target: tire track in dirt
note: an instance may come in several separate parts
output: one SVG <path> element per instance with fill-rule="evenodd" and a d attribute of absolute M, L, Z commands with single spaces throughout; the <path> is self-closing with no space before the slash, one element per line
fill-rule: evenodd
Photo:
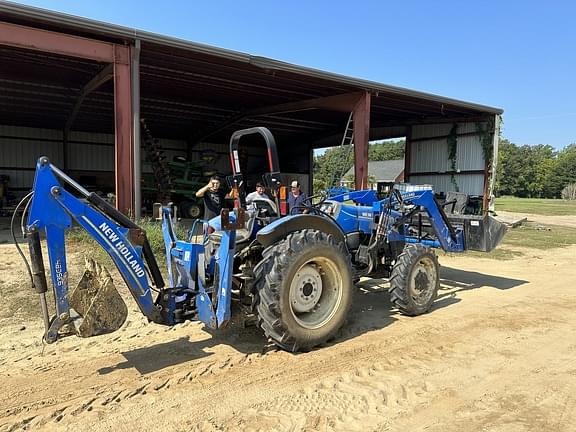
<path fill-rule="evenodd" d="M 316 351 L 305 356 L 299 367 L 289 372 L 282 371 L 280 365 L 287 363 L 282 358 L 296 360 L 300 357 L 281 352 L 273 352 L 268 356 L 255 356 L 239 355 L 200 365 L 195 365 L 194 370 L 175 374 L 170 370 L 153 377 L 144 377 L 134 382 L 124 381 L 117 386 L 121 391 L 106 390 L 98 393 L 96 398 L 89 398 L 88 393 L 72 401 L 52 402 L 56 409 L 46 410 L 44 415 L 37 415 L 32 423 L 28 418 L 24 419 L 30 427 L 40 427 L 50 423 L 60 423 L 64 420 L 75 423 L 73 418 L 87 411 L 108 412 L 128 403 L 134 398 L 156 397 L 169 392 L 197 395 L 197 400 L 201 401 L 201 394 L 196 392 L 199 388 L 210 389 L 210 384 L 229 380 L 230 373 L 236 381 L 229 389 L 234 395 L 233 389 L 246 392 L 246 388 L 253 387 L 256 391 L 270 394 L 281 393 L 281 389 L 275 389 L 270 384 L 280 376 L 288 384 L 287 389 L 294 389 L 297 383 L 315 379 L 323 374 L 337 374 L 322 381 L 315 387 L 306 387 L 297 393 L 289 392 L 287 399 L 277 399 L 277 405 L 267 411 L 277 413 L 294 411 L 294 400 L 301 402 L 307 400 L 314 409 L 327 409 L 331 417 L 338 411 L 345 413 L 333 420 L 336 429 L 345 430 L 344 426 L 360 415 L 364 415 L 366 403 L 374 408 L 370 413 L 374 422 L 386 411 L 407 404 L 419 403 L 419 395 L 430 391 L 431 383 L 417 381 L 404 383 L 389 372 L 408 362 L 419 371 L 435 358 L 446 356 L 449 352 L 446 346 L 419 352 L 415 359 L 405 347 L 411 338 L 417 348 L 423 339 L 434 338 L 450 329 L 444 326 L 438 330 L 422 329 L 401 341 L 393 338 L 385 344 L 374 344 L 356 347 L 350 350 L 343 350 L 337 345 L 329 347 L 338 356 L 337 360 L 322 359 L 324 355 L 323 351 Z M 393 360 L 382 361 L 369 367 L 357 368 L 350 372 L 345 372 L 353 359 L 357 362 L 372 363 L 386 347 L 396 345 L 396 349 L 390 350 Z M 276 373 L 263 370 L 260 377 L 252 371 L 269 362 L 279 369 Z M 205 396 L 210 400 L 222 400 L 231 399 L 227 390 L 220 395 L 208 392 Z M 477 318 L 468 321 L 467 328 L 477 328 L 479 322 Z M 38 405 L 28 407 L 30 411 L 39 411 L 45 401 Z M 263 406 L 258 407 L 256 413 L 264 419 Z M 218 409 L 207 409 L 204 413 L 214 415 Z M 308 420 L 309 411 L 298 414 Z M 238 375 L 248 377 L 241 380 Z M 26 427 L 21 422 L 18 427 Z"/>
<path fill-rule="evenodd" d="M 121 379 L 116 382 L 107 379 L 105 375 L 97 375 L 91 378 L 85 375 L 70 377 L 67 372 L 78 365 L 59 364 L 49 368 L 34 368 L 38 375 L 31 376 L 17 385 L 18 391 L 10 391 L 0 399 L 5 409 L 0 418 L 17 416 L 29 413 L 46 413 L 36 415 L 32 418 L 26 418 L 10 427 L 22 428 L 42 426 L 51 421 L 60 422 L 66 415 L 75 417 L 86 411 L 98 410 L 103 411 L 105 407 L 121 404 L 128 400 L 149 394 L 168 392 L 174 387 L 181 387 L 189 383 L 194 383 L 201 377 L 221 374 L 232 368 L 251 363 L 263 355 L 255 354 L 238 354 L 234 356 L 227 356 L 220 360 L 191 365 L 185 372 L 178 372 L 177 368 L 165 370 L 154 376 L 135 376 Z M 90 362 L 84 365 L 86 371 L 98 371 L 99 362 Z M 36 380 L 45 384 L 41 387 L 33 384 Z M 0 420 L 0 432 L 5 427 Z M 65 391 L 61 392 L 54 391 L 60 387 Z M 25 399 L 27 404 L 20 404 Z M 72 393 L 74 399 L 69 399 Z"/>
<path fill-rule="evenodd" d="M 501 397 L 508 392 L 506 385 L 521 389 L 522 375 L 507 380 L 493 393 L 482 387 L 486 377 L 514 375 L 516 370 L 559 380 L 555 387 L 546 387 L 538 377 L 531 382 L 543 389 L 539 401 L 558 407 L 550 410 L 548 421 L 562 419 L 562 425 L 573 420 L 574 403 L 553 397 L 556 389 L 562 396 L 576 387 L 566 377 L 576 377 L 576 366 L 570 362 L 576 345 L 565 338 L 576 330 L 575 295 L 564 287 L 576 281 L 576 271 L 571 265 L 573 254 L 560 253 L 554 263 L 525 260 L 507 273 L 508 277 L 529 278 L 532 282 L 514 290 L 479 289 L 445 288 L 434 312 L 414 319 L 391 314 L 385 295 L 379 306 L 374 302 L 380 294 L 368 287 L 357 302 L 349 324 L 335 343 L 306 354 L 294 355 L 272 349 L 261 350 L 263 340 L 252 332 L 243 335 L 234 330 L 211 337 L 194 324 L 167 330 L 135 319 L 118 333 L 93 340 L 68 339 L 46 348 L 43 358 L 38 355 L 42 348 L 33 339 L 20 341 L 16 350 L 2 348 L 1 354 L 8 353 L 5 366 L 0 366 L 0 431 L 31 430 L 128 430 L 152 428 L 163 430 L 352 430 L 355 426 L 365 431 L 392 428 L 428 409 L 420 424 L 438 428 L 452 414 L 461 421 L 460 427 L 503 421 L 499 404 L 520 411 L 520 405 Z M 556 363 L 541 353 L 529 363 L 530 368 L 519 368 L 535 351 L 535 346 L 546 346 L 549 340 L 561 341 L 552 349 L 571 354 Z M 524 391 L 517 390 L 518 399 L 529 406 L 537 402 Z M 484 264 L 472 259 L 466 264 L 480 271 Z M 494 419 L 477 414 L 483 405 Z M 469 401 L 464 396 L 470 387 L 476 391 Z M 562 279 L 551 279 L 549 275 L 558 273 L 561 265 Z M 546 367 L 549 360 L 559 373 Z M 419 430 L 414 424 L 403 430 Z M 452 300 L 444 309 L 445 299 Z"/>
<path fill-rule="evenodd" d="M 253 429 L 258 430 L 318 430 L 320 424 L 325 431 L 383 430 L 393 426 L 393 430 L 480 430 L 491 419 L 482 416 L 482 411 L 498 412 L 493 405 L 490 410 L 474 409 L 474 403 L 481 402 L 484 395 L 497 392 L 506 396 L 506 386 L 513 385 L 519 388 L 524 377 L 512 374 L 520 365 L 533 373 L 544 363 L 561 374 L 570 373 L 576 362 L 570 356 L 557 360 L 557 352 L 565 351 L 567 341 L 561 340 L 554 344 L 548 343 L 552 335 L 540 328 L 547 320 L 526 320 L 523 327 L 516 327 L 521 341 L 503 349 L 508 338 L 507 324 L 498 319 L 501 330 L 489 337 L 481 336 L 484 327 L 478 326 L 474 332 L 470 327 L 470 338 L 482 343 L 463 350 L 460 342 L 435 350 L 413 352 L 406 350 L 404 355 L 393 356 L 397 361 L 377 361 L 372 365 L 333 375 L 298 391 L 255 405 L 227 419 L 197 425 L 197 431 Z M 524 425 L 539 425 L 536 430 L 546 430 L 548 416 L 541 415 L 544 409 L 550 414 L 559 411 L 555 404 L 571 393 L 576 386 L 565 384 L 562 392 L 558 386 L 549 387 L 555 389 L 531 401 L 528 392 L 502 397 L 494 403 L 517 408 Z M 436 429 L 427 421 L 434 412 L 449 412 Z M 525 363 L 524 356 L 534 353 L 534 341 L 543 345 L 531 362 Z M 576 332 L 576 325 L 560 326 L 565 331 Z M 560 415 L 565 415 L 572 403 L 560 410 Z M 471 418 L 479 423 L 476 428 L 470 425 Z M 448 383 L 445 378 L 448 373 L 454 378 Z M 455 423 L 455 427 L 447 428 L 449 423 Z M 469 391 L 469 386 L 474 386 L 475 391 Z M 506 418 L 501 413 L 496 419 Z M 548 401 L 546 408 L 539 406 Z M 507 380 L 507 376 L 514 376 L 513 380 Z M 453 419 L 455 406 L 457 417 Z"/>

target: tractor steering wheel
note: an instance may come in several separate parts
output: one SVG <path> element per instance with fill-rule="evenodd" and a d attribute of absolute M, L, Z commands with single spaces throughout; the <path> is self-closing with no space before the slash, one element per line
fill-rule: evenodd
<path fill-rule="evenodd" d="M 320 208 L 323 203 L 329 198 L 328 194 L 324 191 L 306 198 L 302 201 L 301 205 L 297 206 L 290 210 L 290 214 L 292 215 L 294 210 L 308 210 L 309 214 L 322 215 L 326 215 Z M 312 201 L 316 199 L 320 197 L 320 202 L 313 204 Z"/>
<path fill-rule="evenodd" d="M 329 197 L 328 193 L 326 191 L 322 191 L 318 193 L 309 197 L 308 197 L 302 201 L 302 206 L 312 209 L 318 209 Z M 315 204 L 313 204 L 313 200 L 318 199 L 316 198 L 320 198 L 320 201 Z"/>

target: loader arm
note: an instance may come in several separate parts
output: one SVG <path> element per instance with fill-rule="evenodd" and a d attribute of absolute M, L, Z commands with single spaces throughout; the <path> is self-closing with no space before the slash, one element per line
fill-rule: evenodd
<path fill-rule="evenodd" d="M 448 252 L 463 252 L 465 248 L 464 234 L 462 230 L 454 227 L 441 206 L 436 200 L 432 190 L 426 189 L 412 192 L 402 192 L 396 191 L 386 198 L 378 202 L 375 191 L 371 190 L 350 191 L 336 196 L 331 196 L 327 202 L 334 202 L 343 203 L 336 221 L 346 232 L 359 230 L 367 234 L 371 233 L 374 227 L 378 233 L 377 237 L 381 240 L 423 244 L 430 247 L 441 248 Z M 435 235 L 436 239 L 423 239 L 419 236 L 411 236 L 406 233 L 408 224 L 412 216 L 416 214 L 421 210 L 425 210 Z M 363 224 L 357 222 L 364 220 L 365 216 L 361 217 L 355 209 L 361 209 L 366 215 L 370 215 L 372 219 L 381 221 L 377 223 Z M 344 204 L 351 201 L 355 204 Z"/>
<path fill-rule="evenodd" d="M 463 231 L 455 229 L 445 213 L 442 207 L 435 198 L 432 189 L 412 192 L 406 192 L 399 194 L 393 194 L 389 199 L 401 204 L 417 206 L 415 210 L 419 207 L 426 212 L 431 225 L 436 235 L 437 240 L 425 240 L 415 237 L 397 234 L 397 231 L 392 231 L 389 236 L 390 241 L 401 240 L 408 243 L 420 243 L 432 247 L 441 248 L 447 252 L 463 252 L 465 248 Z M 397 225 L 403 223 L 402 217 L 394 223 Z"/>
<path fill-rule="evenodd" d="M 151 321 L 162 324 L 172 324 L 172 318 L 160 303 L 164 297 L 162 291 L 164 284 L 163 280 L 143 230 L 96 195 L 90 193 L 50 163 L 46 157 L 38 159 L 27 228 L 36 291 L 40 294 L 46 293 L 46 284 L 40 248 L 40 233 L 45 233 L 56 303 L 56 316 L 51 319 L 44 317 L 45 323 L 49 323 L 45 336 L 46 342 L 54 342 L 65 327 L 72 323 L 77 312 L 70 305 L 65 243 L 65 231 L 71 227 L 73 220 L 90 234 L 93 239 L 107 252 L 118 269 L 142 313 Z M 144 255 L 156 287 L 160 292 L 157 301 L 153 300 L 143 255 Z M 62 186 L 73 187 L 85 200 L 79 199 Z"/>

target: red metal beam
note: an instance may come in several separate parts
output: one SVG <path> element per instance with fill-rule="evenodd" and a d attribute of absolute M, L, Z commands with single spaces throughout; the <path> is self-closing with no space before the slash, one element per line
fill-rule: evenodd
<path fill-rule="evenodd" d="M 8 23 L 0 22 L 0 44 L 19 48 L 52 53 L 113 64 L 114 76 L 115 134 L 116 207 L 125 214 L 134 214 L 134 152 L 133 145 L 134 139 L 132 125 L 133 118 L 132 95 L 132 82 L 130 61 L 131 57 L 130 47 L 121 45 L 23 26 Z"/>
<path fill-rule="evenodd" d="M 46 52 L 110 63 L 114 62 L 114 44 L 106 42 L 83 38 L 62 33 L 53 32 L 4 22 L 0 22 L 0 45 L 5 45 L 20 48 Z"/>
<path fill-rule="evenodd" d="M 355 106 L 353 112 L 354 127 L 353 131 L 354 133 L 353 137 L 355 158 L 354 171 L 355 169 L 355 189 L 359 190 L 367 188 L 368 184 L 368 153 L 370 122 L 370 112 L 371 96 L 369 92 L 365 92 Z"/>
<path fill-rule="evenodd" d="M 115 45 L 114 80 L 115 127 L 115 170 L 116 208 L 123 213 L 134 215 L 134 155 L 132 121 L 132 94 L 130 58 L 130 47 Z"/>

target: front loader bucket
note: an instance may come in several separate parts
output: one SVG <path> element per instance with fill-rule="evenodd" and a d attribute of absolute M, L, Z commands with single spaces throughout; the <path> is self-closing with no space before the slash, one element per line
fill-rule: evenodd
<path fill-rule="evenodd" d="M 91 259 L 86 259 L 86 269 L 78 285 L 69 295 L 70 306 L 79 314 L 82 319 L 80 323 L 76 323 L 76 329 L 78 336 L 87 337 L 109 333 L 119 329 L 127 319 L 127 307 L 114 285 L 112 278 L 107 269 Z"/>
<path fill-rule="evenodd" d="M 498 246 L 503 238 L 507 231 L 506 225 L 498 220 L 491 216 L 487 216 L 486 221 L 486 226 L 485 228 L 486 232 L 485 247 L 487 252 L 491 251 Z"/>
<path fill-rule="evenodd" d="M 447 215 L 452 224 L 462 225 L 464 229 L 465 243 L 465 250 L 471 250 L 483 252 L 489 252 L 496 248 L 501 241 L 507 231 L 507 227 L 503 223 L 488 215 L 484 216 L 474 215 Z"/>

